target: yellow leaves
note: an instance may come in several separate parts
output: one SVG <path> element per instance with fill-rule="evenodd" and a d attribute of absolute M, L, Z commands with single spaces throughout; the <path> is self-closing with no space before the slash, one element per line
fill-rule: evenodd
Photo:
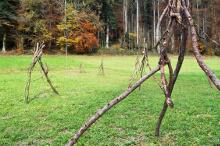
<path fill-rule="evenodd" d="M 89 14 L 83 11 L 79 12 L 75 10 L 74 9 L 72 5 L 69 5 L 67 8 L 66 18 L 66 22 L 64 21 L 58 25 L 57 26 L 58 30 L 60 31 L 62 36 L 57 39 L 57 43 L 60 47 L 64 47 L 66 44 L 74 50 L 75 52 L 80 53 L 85 53 L 98 47 L 98 40 L 96 36 L 98 29 L 95 22 L 98 20 L 98 17 L 93 14 Z M 69 37 L 67 38 L 63 36 L 64 34 Z"/>
<path fill-rule="evenodd" d="M 129 37 L 134 38 L 138 37 L 137 36 L 137 34 L 135 33 L 129 33 Z"/>
<path fill-rule="evenodd" d="M 61 46 L 65 46 L 67 44 L 69 46 L 73 45 L 72 44 L 77 42 L 77 40 L 75 39 L 67 38 L 63 37 L 59 37 L 57 41 L 57 44 Z"/>
<path fill-rule="evenodd" d="M 78 12 L 75 10 L 74 9 L 72 5 L 69 5 L 67 6 L 66 17 L 64 15 L 64 18 L 62 22 L 58 25 L 57 26 L 58 30 L 62 32 L 63 30 L 63 32 L 66 31 L 70 31 L 70 32 L 78 28 L 79 27 L 79 23 L 77 19 L 78 15 Z"/>

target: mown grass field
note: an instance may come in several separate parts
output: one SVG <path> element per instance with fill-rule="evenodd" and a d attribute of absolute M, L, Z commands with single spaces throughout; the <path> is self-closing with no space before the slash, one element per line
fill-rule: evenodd
<path fill-rule="evenodd" d="M 78 130 L 85 121 L 108 101 L 118 95 L 128 87 L 129 82 L 134 66 L 136 56 L 104 56 L 105 77 L 98 75 L 98 70 L 102 56 L 62 56 L 44 56 L 43 60 L 49 67 L 49 76 L 59 92 L 60 96 L 55 95 L 50 89 L 37 66 L 33 74 L 30 96 L 31 100 L 29 104 L 25 104 L 24 99 L 24 89 L 27 78 L 27 70 L 32 58 L 31 56 L 0 56 L 0 145 L 4 146 L 17 145 L 49 145 L 58 146 L 65 145 L 68 140 L 76 130 Z M 163 123 L 161 137 L 156 139 L 154 136 L 154 130 L 158 116 L 165 98 L 153 79 L 148 80 L 142 87 L 140 91 L 136 91 L 120 104 L 115 107 L 104 115 L 98 122 L 87 131 L 79 141 L 77 146 L 133 146 L 170 145 L 220 145 L 220 93 L 216 88 L 211 88 L 206 77 L 192 57 L 187 56 L 173 93 L 173 98 L 175 105 L 174 109 L 169 109 Z M 214 57 L 207 57 L 206 62 L 220 78 L 220 58 Z M 150 57 L 151 66 L 155 66 L 158 61 L 158 57 Z M 83 64 L 86 73 L 80 73 L 79 68 L 80 64 Z M 178 57 L 172 56 L 173 65 Z"/>

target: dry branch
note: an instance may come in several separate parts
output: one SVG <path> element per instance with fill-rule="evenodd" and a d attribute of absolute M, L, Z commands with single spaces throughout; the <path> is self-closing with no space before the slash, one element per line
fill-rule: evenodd
<path fill-rule="evenodd" d="M 178 77 L 180 70 L 182 66 L 182 64 L 184 60 L 185 52 L 186 48 L 186 44 L 188 35 L 187 28 L 183 28 L 182 37 L 179 49 L 179 54 L 178 59 L 175 70 L 174 69 L 173 79 L 169 82 L 168 89 L 169 87 L 169 92 L 172 94 L 173 89 L 176 81 Z M 162 121 L 165 115 L 168 108 L 168 106 L 166 102 L 166 101 L 165 99 L 162 110 L 160 113 L 156 126 L 155 132 L 155 136 L 159 136 L 160 134 L 160 129 Z"/>
<path fill-rule="evenodd" d="M 67 145 L 70 146 L 75 145 L 78 140 L 83 133 L 93 124 L 105 113 L 109 110 L 114 106 L 119 103 L 127 97 L 145 81 L 151 77 L 153 75 L 160 70 L 160 67 L 158 65 L 156 68 L 152 70 L 147 74 L 144 76 L 138 81 L 124 92 L 122 94 L 111 101 L 101 109 L 93 116 L 90 118 L 89 119 L 80 129 L 73 137 L 68 143 Z"/>
<path fill-rule="evenodd" d="M 59 95 L 58 91 L 56 90 L 48 76 L 48 68 L 45 68 L 45 67 L 42 61 L 41 62 L 41 57 L 38 61 L 42 70 L 47 81 L 54 93 L 55 93 Z"/>
<path fill-rule="evenodd" d="M 193 20 L 190 13 L 189 12 L 186 6 L 183 6 L 184 10 L 184 12 L 187 18 L 190 25 L 192 38 L 193 50 L 194 55 L 198 63 L 201 68 L 209 78 L 216 87 L 219 91 L 220 89 L 220 81 L 214 73 L 205 63 L 202 57 L 202 56 L 199 51 L 198 47 L 197 34 L 193 21 Z M 183 1 L 185 0 L 181 0 Z"/>
<path fill-rule="evenodd" d="M 47 81 L 51 88 L 54 92 L 54 93 L 59 94 L 58 92 L 52 84 L 52 83 L 48 76 L 48 69 L 46 65 L 46 68 L 41 60 L 41 58 L 43 54 L 43 48 L 46 46 L 43 44 L 39 45 L 39 43 L 37 43 L 37 45 L 35 49 L 34 48 L 34 53 L 33 57 L 32 62 L 30 65 L 30 67 L 28 69 L 28 78 L 25 88 L 25 92 L 24 94 L 25 98 L 25 102 L 28 103 L 29 101 L 29 94 L 31 81 L 32 71 L 33 71 L 36 64 L 38 62 L 42 70 Z"/>

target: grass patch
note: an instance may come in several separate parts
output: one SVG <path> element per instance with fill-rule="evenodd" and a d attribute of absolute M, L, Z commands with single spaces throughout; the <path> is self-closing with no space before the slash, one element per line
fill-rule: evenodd
<path fill-rule="evenodd" d="M 38 66 L 34 71 L 33 75 L 30 93 L 31 100 L 30 104 L 25 104 L 23 94 L 27 76 L 27 68 L 32 58 L 31 56 L 0 56 L 0 145 L 65 145 L 74 132 L 79 129 L 86 119 L 92 115 L 108 101 L 118 95 L 128 87 L 130 77 L 135 64 L 136 56 L 104 56 L 105 77 L 98 75 L 99 67 L 101 60 L 101 56 L 61 56 L 44 56 L 43 61 L 46 62 L 49 68 L 49 76 L 59 92 L 60 96 L 53 94 L 42 75 Z M 154 138 L 154 130 L 157 118 L 162 107 L 164 96 L 152 78 L 144 84 L 141 91 L 136 91 L 120 104 L 115 107 L 107 113 L 88 131 L 84 135 L 80 140 L 77 146 L 131 146 L 138 145 L 142 146 L 149 145 L 216 145 L 220 144 L 220 94 L 218 90 L 210 87 L 206 77 L 197 64 L 194 58 L 187 56 L 180 74 L 173 93 L 173 100 L 176 107 L 172 110 L 169 109 L 165 118 L 162 128 L 162 134 L 160 138 Z M 207 57 L 206 62 L 220 78 L 220 59 L 216 57 Z M 158 57 L 150 57 L 150 62 L 154 67 L 158 61 Z M 82 63 L 86 73 L 80 73 L 79 67 Z M 172 57 L 173 64 L 175 64 L 177 57 Z"/>

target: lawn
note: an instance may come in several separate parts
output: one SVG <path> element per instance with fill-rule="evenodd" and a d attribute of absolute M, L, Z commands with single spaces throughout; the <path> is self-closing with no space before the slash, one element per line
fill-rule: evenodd
<path fill-rule="evenodd" d="M 31 56 L 0 56 L 0 145 L 4 146 L 17 145 L 51 145 L 56 146 L 65 145 L 68 140 L 81 126 L 85 121 L 107 102 L 117 96 L 128 87 L 129 81 L 135 64 L 136 56 L 104 56 L 105 76 L 98 75 L 99 66 L 101 61 L 102 56 L 49 56 L 45 55 L 42 61 L 46 62 L 49 68 L 49 75 L 60 94 L 59 96 L 52 92 L 38 67 L 34 70 L 31 87 L 30 96 L 31 100 L 29 104 L 25 104 L 24 99 L 24 89 L 27 78 L 27 70 L 32 58 Z M 77 146 L 140 146 L 163 145 L 220 145 L 220 93 L 215 87 L 211 88 L 206 77 L 197 64 L 193 57 L 186 57 L 173 93 L 173 100 L 176 108 L 168 110 L 162 128 L 161 138 L 154 137 L 154 130 L 158 116 L 164 101 L 164 96 L 159 88 L 152 78 L 143 84 L 141 91 L 137 90 L 121 103 L 108 112 L 80 138 Z M 207 57 L 206 62 L 220 78 L 220 58 L 214 57 Z M 155 66 L 159 59 L 155 56 L 150 58 L 151 66 Z M 86 73 L 81 73 L 79 68 L 81 63 Z M 177 57 L 173 55 L 172 60 L 174 65 Z"/>

